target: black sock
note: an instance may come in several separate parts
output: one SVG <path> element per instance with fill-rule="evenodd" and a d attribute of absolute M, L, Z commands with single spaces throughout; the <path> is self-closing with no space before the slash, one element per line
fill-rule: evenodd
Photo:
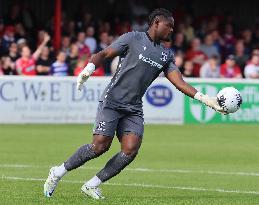
<path fill-rule="evenodd" d="M 128 165 L 133 161 L 136 156 L 136 154 L 134 155 L 127 155 L 122 152 L 119 152 L 109 160 L 105 166 L 96 176 L 103 182 L 107 181 L 108 180 L 119 173 Z"/>
<path fill-rule="evenodd" d="M 64 166 L 66 170 L 70 171 L 77 168 L 81 166 L 86 162 L 90 160 L 99 156 L 99 155 L 95 153 L 93 149 L 93 145 L 91 144 L 87 144 L 82 146 L 65 162 L 64 161 Z"/>

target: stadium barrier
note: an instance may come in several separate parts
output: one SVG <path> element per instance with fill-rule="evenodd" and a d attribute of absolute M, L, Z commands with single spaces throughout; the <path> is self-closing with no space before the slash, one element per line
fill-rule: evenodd
<path fill-rule="evenodd" d="M 110 80 L 110 77 L 94 77 L 90 78 L 83 90 L 80 92 L 76 90 L 76 77 L 33 77 L 5 76 L 0 78 L 0 123 L 93 123 L 94 121 L 99 99 L 104 89 Z M 146 123 L 166 124 L 211 123 L 254 123 L 259 122 L 259 80 L 253 80 L 205 79 L 194 79 L 188 78 L 186 80 L 200 91 L 214 97 L 220 89 L 227 86 L 234 86 L 240 91 L 243 98 L 243 103 L 241 109 L 236 113 L 229 115 L 221 115 L 215 112 L 211 109 L 188 97 L 179 92 L 166 78 L 158 78 L 148 89 L 143 98 L 144 115 Z"/>

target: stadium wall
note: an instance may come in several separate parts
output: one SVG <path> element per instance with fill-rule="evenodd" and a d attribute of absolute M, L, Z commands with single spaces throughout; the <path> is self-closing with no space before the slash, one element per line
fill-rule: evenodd
<path fill-rule="evenodd" d="M 0 77 L 0 123 L 4 124 L 13 123 L 93 123 L 98 105 L 98 100 L 107 84 L 109 83 L 110 77 L 94 77 L 90 78 L 83 90 L 80 92 L 76 90 L 76 77 L 22 77 L 21 76 Z M 189 78 L 185 80 L 194 86 L 199 90 L 214 97 L 220 89 L 227 86 L 233 86 L 240 90 L 243 100 L 242 108 L 237 112 L 227 116 L 218 114 L 211 109 L 188 97 L 179 92 L 166 78 L 158 78 L 148 89 L 143 98 L 145 123 L 165 124 L 226 123 L 259 123 L 259 80 L 253 80 L 205 79 L 194 79 Z"/>

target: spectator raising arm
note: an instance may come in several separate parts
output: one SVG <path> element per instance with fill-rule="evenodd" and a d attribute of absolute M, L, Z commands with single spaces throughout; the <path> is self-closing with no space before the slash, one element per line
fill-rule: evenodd
<path fill-rule="evenodd" d="M 32 57 L 33 55 L 34 60 L 37 60 L 39 57 L 44 47 L 50 39 L 50 37 L 47 32 L 46 34 L 45 32 L 44 37 L 42 43 L 40 45 L 33 54 Z"/>

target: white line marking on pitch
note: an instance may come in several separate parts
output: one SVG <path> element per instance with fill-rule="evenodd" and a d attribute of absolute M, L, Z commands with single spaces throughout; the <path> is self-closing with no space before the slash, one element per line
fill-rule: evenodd
<path fill-rule="evenodd" d="M 234 190 L 216 189 L 211 189 L 196 187 L 189 187 L 171 186 L 157 185 L 147 184 L 143 184 L 131 183 L 133 184 L 112 183 L 106 182 L 105 185 L 116 186 L 138 187 L 147 188 L 151 188 L 170 189 L 186 190 L 195 191 L 202 191 L 207 192 L 205 191 L 214 192 L 227 193 L 246 194 L 250 194 L 259 195 L 259 192 L 255 191 L 248 191 Z M 40 181 L 44 182 L 45 180 L 46 179 L 38 178 L 25 178 L 21 177 L 5 176 L 0 177 L 4 180 L 12 180 L 31 181 Z M 69 183 L 84 183 L 84 181 L 68 180 L 62 180 L 62 182 Z"/>
<path fill-rule="evenodd" d="M 251 172 L 232 172 L 220 171 L 202 170 L 198 170 L 178 169 L 158 169 L 140 168 L 127 168 L 124 170 L 128 171 L 141 172 L 145 172 L 164 173 L 182 173 L 186 174 L 191 173 L 203 174 L 220 175 L 229 175 L 248 176 L 259 176 L 259 173 Z M 52 166 L 42 166 L 32 165 L 12 164 L 0 164 L 0 168 L 49 168 Z M 94 167 L 82 167 L 79 169 L 98 170 L 102 168 Z"/>

